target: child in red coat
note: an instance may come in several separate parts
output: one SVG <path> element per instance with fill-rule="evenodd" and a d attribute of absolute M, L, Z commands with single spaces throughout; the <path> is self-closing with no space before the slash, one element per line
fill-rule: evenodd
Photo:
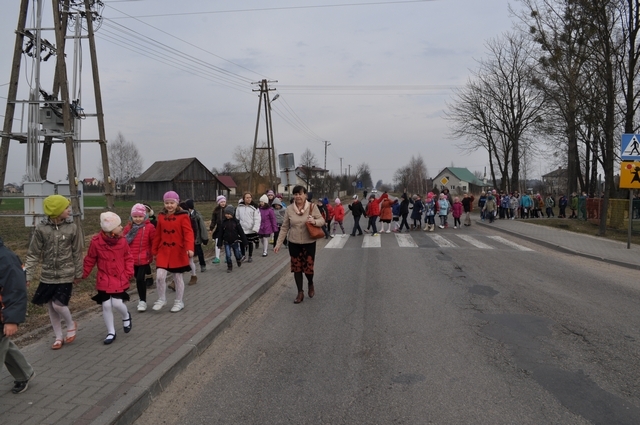
<path fill-rule="evenodd" d="M 129 246 L 122 234 L 121 218 L 113 212 L 105 212 L 100 215 L 100 219 L 102 231 L 92 237 L 86 257 L 84 258 L 83 279 L 89 275 L 96 264 L 98 269 L 96 280 L 96 287 L 98 294 L 91 298 L 103 307 L 103 316 L 108 333 L 103 344 L 111 344 L 116 338 L 113 310 L 117 310 L 122 315 L 124 332 L 129 333 L 132 327 L 131 316 L 125 304 L 130 298 L 126 291 L 130 287 L 129 282 L 133 275 L 133 258 L 129 250 Z"/>
<path fill-rule="evenodd" d="M 343 225 L 344 218 L 345 214 L 344 208 L 341 203 L 341 198 L 336 198 L 334 202 L 336 204 L 333 208 L 333 225 L 331 237 L 334 238 L 336 231 L 336 225 L 338 225 L 342 231 L 342 237 L 345 237 L 346 235 Z"/>
<path fill-rule="evenodd" d="M 179 208 L 179 195 L 172 190 L 163 195 L 164 208 L 158 215 L 157 219 L 156 234 L 153 241 L 152 253 L 155 257 L 158 299 L 152 308 L 158 312 L 166 303 L 166 277 L 168 272 L 173 273 L 176 295 L 171 312 L 180 312 L 184 307 L 183 299 L 184 293 L 184 282 L 182 273 L 191 271 L 190 260 L 194 254 L 194 236 L 189 213 Z"/>
<path fill-rule="evenodd" d="M 124 228 L 123 234 L 128 244 L 134 260 L 134 274 L 139 297 L 139 302 L 137 308 L 137 312 L 144 312 L 147 308 L 146 298 L 147 286 L 145 279 L 146 275 L 151 275 L 151 267 L 150 265 L 153 260 L 153 256 L 151 252 L 153 240 L 156 232 L 155 227 L 150 221 L 148 217 L 146 207 L 142 204 L 138 203 L 133 206 L 131 212 L 131 222 Z"/>

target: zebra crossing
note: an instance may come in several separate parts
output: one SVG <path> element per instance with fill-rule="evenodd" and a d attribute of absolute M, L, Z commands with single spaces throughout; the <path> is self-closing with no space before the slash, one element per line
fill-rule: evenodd
<path fill-rule="evenodd" d="M 472 235 L 459 233 L 457 234 L 449 232 L 445 235 L 437 233 L 423 233 L 403 233 L 383 234 L 375 236 L 368 234 L 361 236 L 353 237 L 349 235 L 337 235 L 328 242 L 324 247 L 328 249 L 337 249 L 361 247 L 366 249 L 371 248 L 393 247 L 406 248 L 456 248 L 490 250 L 498 249 L 503 249 L 523 251 L 533 251 L 531 249 L 500 236 Z"/>

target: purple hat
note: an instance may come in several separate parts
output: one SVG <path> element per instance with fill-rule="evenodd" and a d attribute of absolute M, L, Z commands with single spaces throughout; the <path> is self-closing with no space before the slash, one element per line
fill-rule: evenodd
<path fill-rule="evenodd" d="M 179 203 L 180 199 L 178 194 L 174 191 L 169 191 L 165 193 L 163 197 L 163 201 L 173 201 L 177 203 Z"/>
<path fill-rule="evenodd" d="M 271 195 L 275 196 L 275 194 L 273 190 L 268 190 L 267 194 L 268 195 L 266 196 Z"/>
<path fill-rule="evenodd" d="M 223 195 L 219 195 L 216 199 L 216 203 L 219 204 L 224 201 L 226 202 L 226 197 Z"/>

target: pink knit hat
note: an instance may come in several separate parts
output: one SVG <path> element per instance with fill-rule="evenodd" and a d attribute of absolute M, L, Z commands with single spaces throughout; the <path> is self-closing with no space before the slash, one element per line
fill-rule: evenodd
<path fill-rule="evenodd" d="M 341 200 L 340 198 L 336 198 L 334 202 L 336 203 L 334 204 L 341 204 Z"/>
<path fill-rule="evenodd" d="M 163 197 L 163 201 L 173 201 L 177 203 L 181 202 L 180 201 L 179 195 L 174 191 L 169 191 L 165 193 Z"/>
<path fill-rule="evenodd" d="M 131 217 L 146 217 L 147 213 L 146 208 L 143 204 L 139 203 L 137 203 L 132 207 L 131 212 Z"/>
<path fill-rule="evenodd" d="M 223 201 L 227 202 L 226 201 L 226 197 L 223 195 L 219 195 L 216 199 L 216 203 L 219 204 Z"/>

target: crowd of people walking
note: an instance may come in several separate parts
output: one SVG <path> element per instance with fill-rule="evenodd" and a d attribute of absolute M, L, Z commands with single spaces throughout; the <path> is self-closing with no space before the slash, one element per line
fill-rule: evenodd
<path fill-rule="evenodd" d="M 211 264 L 220 264 L 223 249 L 228 274 L 233 271 L 234 261 L 237 267 L 253 262 L 253 254 L 262 244 L 262 257 L 268 257 L 270 245 L 276 254 L 284 248 L 288 250 L 297 293 L 294 303 L 301 304 L 305 298 L 304 283 L 306 278 L 308 298 L 315 297 L 314 269 L 317 238 L 346 237 L 345 218 L 347 211 L 353 215 L 353 226 L 349 234 L 354 237 L 367 233 L 375 237 L 381 233 L 421 231 L 432 232 L 437 229 L 470 227 L 472 210 L 479 207 L 481 220 L 551 218 L 557 205 L 559 218 L 578 218 L 581 202 L 577 194 L 561 195 L 557 201 L 551 196 L 500 192 L 493 190 L 481 193 L 477 201 L 471 193 L 453 197 L 448 190 L 410 195 L 405 192 L 395 199 L 385 192 L 378 197 L 371 193 L 364 204 L 355 194 L 348 203 L 338 197 L 332 203 L 326 198 L 314 200 L 303 186 L 294 186 L 289 203 L 270 190 L 260 196 L 257 204 L 250 192 L 244 193 L 237 206 L 229 205 L 225 196 L 218 196 L 207 229 L 204 219 L 191 199 L 181 202 L 178 192 L 168 191 L 163 195 L 163 207 L 157 216 L 148 204 L 135 203 L 125 224 L 115 212 L 105 212 L 100 215 L 100 232 L 92 237 L 85 257 L 77 227 L 70 218 L 71 210 L 69 199 L 59 195 L 48 196 L 43 203 L 45 218 L 36 227 L 30 242 L 23 271 L 14 267 L 21 262 L 0 242 L 0 255 L 3 259 L 0 277 L 0 300 L 3 304 L 1 319 L 4 332 L 0 341 L 0 356 L 16 380 L 13 393 L 21 393 L 36 373 L 9 339 L 24 319 L 26 308 L 26 288 L 40 266 L 39 284 L 30 302 L 47 306 L 54 337 L 51 349 L 58 350 L 76 339 L 78 327 L 68 307 L 74 284 L 87 277 L 97 267 L 94 301 L 101 305 L 106 330 L 105 345 L 113 344 L 118 334 L 113 311 L 118 312 L 125 335 L 133 330 L 133 318 L 128 308 L 130 281 L 134 280 L 139 298 L 136 311 L 143 314 L 148 308 L 148 288 L 155 283 L 158 295 L 151 309 L 159 312 L 167 303 L 167 287 L 175 292 L 171 313 L 178 313 L 184 309 L 185 282 L 182 273 L 190 273 L 189 286 L 197 283 L 196 257 L 202 273 L 207 270 L 203 246 L 213 241 L 215 254 Z M 363 217 L 367 219 L 366 230 L 359 224 Z M 150 281 L 154 264 L 156 279 Z M 174 280 L 168 284 L 167 278 L 170 272 Z"/>

